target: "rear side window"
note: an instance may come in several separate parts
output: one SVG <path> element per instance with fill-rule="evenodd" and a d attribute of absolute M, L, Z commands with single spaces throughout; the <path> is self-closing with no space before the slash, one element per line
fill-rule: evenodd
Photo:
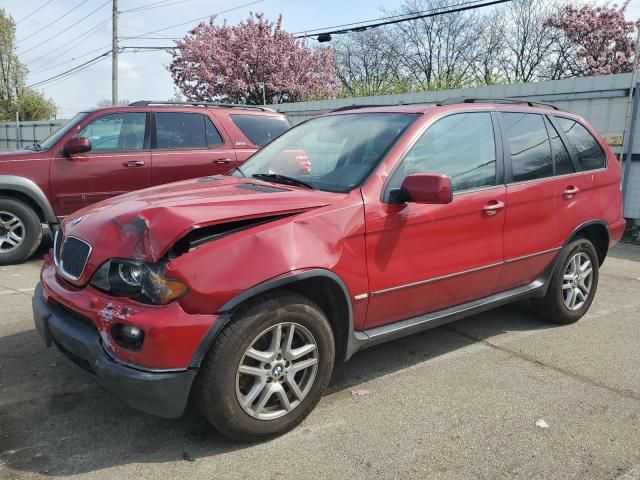
<path fill-rule="evenodd" d="M 503 124 L 511 157 L 513 180 L 516 182 L 549 177 L 553 175 L 553 164 L 550 143 L 543 117 L 537 114 L 515 113 L 502 113 Z"/>
<path fill-rule="evenodd" d="M 209 117 L 205 115 L 206 142 L 208 147 L 217 146 L 223 144 L 223 140 L 220 134 Z"/>
<path fill-rule="evenodd" d="M 156 148 L 161 149 L 185 149 L 206 148 L 205 120 L 205 116 L 201 114 L 182 113 L 172 112 L 156 112 Z"/>
<path fill-rule="evenodd" d="M 476 112 L 449 115 L 435 122 L 418 140 L 407 154 L 390 184 L 392 188 L 398 188 L 407 175 L 419 173 L 435 173 L 449 175 L 454 192 L 496 185 L 496 155 L 493 128 L 490 112 Z"/>
<path fill-rule="evenodd" d="M 568 151 L 562 140 L 554 127 L 546 117 L 545 122 L 549 133 L 555 166 L 555 175 L 563 175 L 573 173 L 575 171 Z"/>
<path fill-rule="evenodd" d="M 575 151 L 580 165 L 585 170 L 590 170 L 604 168 L 606 164 L 605 154 L 599 144 L 586 128 L 576 121 L 562 117 L 555 117 L 560 127 L 564 132 Z"/>
<path fill-rule="evenodd" d="M 284 117 L 257 115 L 230 115 L 231 120 L 254 145 L 261 146 L 265 145 L 277 137 L 290 128 L 290 122 Z"/>

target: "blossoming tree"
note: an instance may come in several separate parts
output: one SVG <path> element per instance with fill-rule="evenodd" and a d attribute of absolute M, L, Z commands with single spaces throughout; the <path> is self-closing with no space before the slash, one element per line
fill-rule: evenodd
<path fill-rule="evenodd" d="M 582 63 L 585 75 L 596 75 L 620 73 L 631 71 L 634 54 L 634 40 L 632 34 L 639 22 L 626 21 L 624 13 L 629 1 L 627 0 L 620 8 L 616 5 L 608 6 L 598 6 L 590 4 L 579 7 L 567 5 L 546 20 L 546 25 L 561 29 L 569 40 L 577 47 L 575 54 Z"/>
<path fill-rule="evenodd" d="M 226 101 L 238 103 L 257 104 L 267 103 L 278 103 L 330 97 L 334 96 L 339 87 L 333 52 L 329 49 L 312 49 L 303 41 L 297 40 L 295 36 L 282 30 L 280 16 L 276 22 L 270 22 L 261 14 L 252 14 L 246 21 L 234 26 L 214 24 L 215 16 L 207 22 L 202 22 L 177 43 L 169 69 L 175 83 L 189 100 L 204 101 Z"/>

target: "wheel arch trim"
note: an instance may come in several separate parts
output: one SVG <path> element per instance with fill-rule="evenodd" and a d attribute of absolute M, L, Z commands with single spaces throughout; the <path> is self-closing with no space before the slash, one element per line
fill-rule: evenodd
<path fill-rule="evenodd" d="M 563 247 L 569 244 L 576 236 L 580 231 L 593 226 L 599 226 L 604 228 L 607 236 L 605 247 L 604 251 L 602 252 L 603 256 L 602 259 L 599 258 L 601 265 L 603 263 L 607 255 L 609 249 L 610 237 L 609 225 L 605 221 L 601 219 L 592 219 L 581 224 L 574 229 L 570 234 L 564 244 Z M 594 245 L 599 256 L 599 254 L 597 245 Z"/>
<path fill-rule="evenodd" d="M 50 224 L 57 224 L 58 220 L 48 198 L 41 188 L 33 181 L 27 178 L 14 175 L 0 175 L 0 191 L 13 191 L 26 196 L 32 200 L 40 209 L 43 214 L 46 221 Z"/>
<path fill-rule="evenodd" d="M 343 293 L 348 312 L 348 333 L 345 360 L 361 347 L 354 333 L 353 307 L 348 289 L 345 283 L 338 275 L 331 271 L 319 268 L 315 268 L 306 270 L 291 272 L 271 279 L 256 285 L 235 296 L 218 309 L 220 316 L 207 332 L 195 352 L 188 368 L 197 369 L 217 336 L 232 319 L 232 311 L 243 303 L 266 292 L 305 280 L 316 278 L 328 279 L 334 282 Z"/>

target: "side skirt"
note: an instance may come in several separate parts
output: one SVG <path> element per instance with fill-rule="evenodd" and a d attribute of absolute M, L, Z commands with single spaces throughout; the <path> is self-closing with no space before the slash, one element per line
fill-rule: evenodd
<path fill-rule="evenodd" d="M 359 350 L 410 335 L 439 326 L 519 300 L 526 298 L 544 296 L 546 288 L 545 276 L 527 285 L 493 295 L 477 300 L 438 311 L 385 325 L 365 330 L 354 332 L 355 342 Z"/>

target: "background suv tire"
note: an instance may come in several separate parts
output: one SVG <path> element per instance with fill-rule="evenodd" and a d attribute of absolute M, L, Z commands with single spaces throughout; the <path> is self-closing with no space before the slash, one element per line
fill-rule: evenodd
<path fill-rule="evenodd" d="M 285 432 L 293 428 L 307 416 L 319 401 L 330 380 L 335 360 L 335 344 L 330 324 L 321 309 L 307 298 L 296 293 L 283 290 L 267 294 L 246 304 L 234 313 L 232 321 L 222 330 L 202 363 L 195 385 L 195 401 L 200 410 L 210 423 L 226 436 L 241 441 L 259 441 Z"/>
<path fill-rule="evenodd" d="M 557 267 L 551 280 L 545 297 L 535 300 L 540 314 L 544 319 L 561 324 L 570 324 L 576 322 L 587 312 L 594 298 L 598 283 L 599 275 L 599 260 L 593 244 L 585 238 L 580 238 L 565 246 L 562 250 L 558 259 Z"/>
<path fill-rule="evenodd" d="M 29 258 L 35 251 L 41 243 L 42 235 L 42 225 L 38 216 L 31 207 L 20 201 L 9 198 L 0 198 L 0 265 L 4 265 L 22 262 Z"/>

